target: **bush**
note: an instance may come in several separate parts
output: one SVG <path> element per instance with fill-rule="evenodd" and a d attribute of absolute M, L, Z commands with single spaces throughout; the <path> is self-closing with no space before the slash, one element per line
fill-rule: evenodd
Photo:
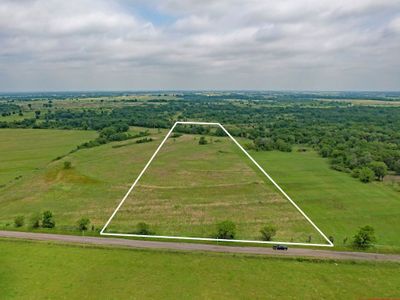
<path fill-rule="evenodd" d="M 373 171 L 378 180 L 383 180 L 383 179 L 387 174 L 388 169 L 386 164 L 384 162 L 378 161 L 374 161 L 370 163 L 369 166 Z"/>
<path fill-rule="evenodd" d="M 361 182 L 366 183 L 374 181 L 375 175 L 374 171 L 367 167 L 365 167 L 361 169 L 359 173 L 359 178 Z"/>
<path fill-rule="evenodd" d="M 276 234 L 277 230 L 275 226 L 271 225 L 265 225 L 260 231 L 260 232 L 262 236 L 262 240 L 267 241 L 271 241 L 272 239 Z"/>
<path fill-rule="evenodd" d="M 40 226 L 40 222 L 41 218 L 40 214 L 35 214 L 31 216 L 29 223 L 31 228 L 39 228 Z"/>
<path fill-rule="evenodd" d="M 147 143 L 147 142 L 151 142 L 154 140 L 151 138 L 142 138 L 144 139 L 139 139 L 135 141 L 136 144 Z"/>
<path fill-rule="evenodd" d="M 182 136 L 182 134 L 180 133 L 174 132 L 176 133 L 172 133 L 170 137 L 171 138 L 178 138 Z"/>
<path fill-rule="evenodd" d="M 358 168 L 354 169 L 353 169 L 351 173 L 351 176 L 354 178 L 359 178 L 360 174 L 360 169 Z"/>
<path fill-rule="evenodd" d="M 199 140 L 199 145 L 206 145 L 208 143 L 205 137 L 203 136 L 201 136 Z"/>
<path fill-rule="evenodd" d="M 80 218 L 82 219 L 78 220 L 77 225 L 78 223 L 78 227 L 80 231 L 84 231 L 88 230 L 88 228 L 91 222 L 89 218 Z"/>
<path fill-rule="evenodd" d="M 362 249 L 367 249 L 371 247 L 376 240 L 374 229 L 374 228 L 368 225 L 359 229 L 358 233 L 354 236 L 353 241 L 353 245 L 355 248 Z"/>
<path fill-rule="evenodd" d="M 64 169 L 71 169 L 72 165 L 73 164 L 69 161 L 64 161 L 64 165 L 63 163 Z"/>
<path fill-rule="evenodd" d="M 15 216 L 14 223 L 15 227 L 21 227 L 23 226 L 25 222 L 24 223 L 25 219 L 24 216 L 17 216 L 16 218 Z"/>
<path fill-rule="evenodd" d="M 42 220 L 42 227 L 45 228 L 53 228 L 55 227 L 55 223 L 52 212 L 50 211 L 46 211 L 43 213 Z"/>
<path fill-rule="evenodd" d="M 396 174 L 396 175 L 400 175 L 400 160 L 397 160 L 394 164 L 394 168 L 393 168 Z"/>
<path fill-rule="evenodd" d="M 145 235 L 149 235 L 153 234 L 150 229 L 150 227 L 147 223 L 143 222 L 141 222 L 137 224 L 137 227 L 136 234 Z"/>
<path fill-rule="evenodd" d="M 236 225 L 231 221 L 227 220 L 217 224 L 217 231 L 216 238 L 221 239 L 234 239 L 236 231 Z"/>

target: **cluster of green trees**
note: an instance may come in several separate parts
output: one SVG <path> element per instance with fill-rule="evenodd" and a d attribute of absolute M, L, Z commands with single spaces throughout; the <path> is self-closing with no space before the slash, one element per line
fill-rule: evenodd
<path fill-rule="evenodd" d="M 51 211 L 45 211 L 41 214 L 36 214 L 32 215 L 29 221 L 29 226 L 33 228 L 40 228 L 38 227 L 47 228 L 54 228 L 56 223 L 55 222 L 53 214 Z M 14 222 L 15 227 L 21 227 L 25 225 L 25 217 L 22 215 L 20 215 L 15 217 Z"/>
<path fill-rule="evenodd" d="M 0 128 L 57 128 L 90 130 L 96 130 L 100 133 L 98 138 L 79 147 L 92 147 L 111 141 L 123 140 L 129 138 L 126 131 L 129 126 L 141 126 L 151 128 L 170 128 L 176 120 L 194 120 L 210 122 L 219 122 L 225 125 L 233 136 L 246 137 L 252 141 L 247 148 L 263 151 L 275 150 L 291 152 L 293 145 L 306 145 L 314 148 L 321 156 L 329 159 L 333 169 L 347 172 L 365 182 L 382 179 L 389 172 L 400 174 L 400 107 L 353 106 L 343 103 L 320 101 L 322 94 L 264 93 L 253 93 L 229 93 L 213 96 L 197 93 L 179 93 L 176 100 L 162 101 L 156 98 L 152 101 L 141 101 L 140 105 L 121 107 L 106 110 L 102 108 L 84 109 L 75 110 L 71 109 L 44 110 L 34 118 L 10 122 L 0 121 Z M 205 126 L 190 125 L 176 127 L 177 133 L 208 134 L 224 136 L 223 130 Z M 336 99 L 334 94 L 326 94 L 327 99 Z M 363 95 L 378 98 L 380 94 Z M 344 95 L 338 94 L 338 99 Z M 352 94 L 347 96 L 356 97 Z"/>
<path fill-rule="evenodd" d="M 22 112 L 20 106 L 14 104 L 4 103 L 0 103 L 0 115 L 3 116 L 9 116 L 13 114 L 18 114 L 22 115 Z"/>
<path fill-rule="evenodd" d="M 48 229 L 55 228 L 56 224 L 53 213 L 48 210 L 40 214 L 35 214 L 30 217 L 29 221 L 28 226 L 35 229 L 40 228 L 50 228 Z M 91 223 L 90 218 L 84 217 L 77 221 L 77 229 L 83 232 L 88 230 Z M 14 218 L 14 226 L 18 228 L 25 225 L 25 218 L 22 214 Z M 94 226 L 92 226 L 92 230 L 94 230 Z"/>

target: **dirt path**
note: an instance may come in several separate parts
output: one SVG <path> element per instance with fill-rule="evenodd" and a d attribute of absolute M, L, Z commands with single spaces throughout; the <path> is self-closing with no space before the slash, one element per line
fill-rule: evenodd
<path fill-rule="evenodd" d="M 318 250 L 302 248 L 293 248 L 286 251 L 276 251 L 271 248 L 251 247 L 228 246 L 190 243 L 166 242 L 153 241 L 133 240 L 118 238 L 88 237 L 69 235 L 9 231 L 0 231 L 0 237 L 34 240 L 63 242 L 66 243 L 73 243 L 124 247 L 150 249 L 163 249 L 185 251 L 197 251 L 231 253 L 251 254 L 262 255 L 270 255 L 294 257 L 308 257 L 324 259 L 345 260 L 389 261 L 393 261 L 400 262 L 400 255 L 390 254 L 380 254 L 357 252 L 334 251 L 324 250 Z"/>

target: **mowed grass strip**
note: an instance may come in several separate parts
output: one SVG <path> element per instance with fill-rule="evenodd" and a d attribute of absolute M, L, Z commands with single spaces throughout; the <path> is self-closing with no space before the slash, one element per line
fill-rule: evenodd
<path fill-rule="evenodd" d="M 2 299 L 191 299 L 341 299 L 400 298 L 400 285 L 399 264 L 390 263 L 337 262 L 312 260 L 272 258 L 238 255 L 135 250 L 104 248 L 6 240 L 0 240 L 0 290 Z"/>
<path fill-rule="evenodd" d="M 109 232 L 135 233 L 137 223 L 144 222 L 148 224 L 156 235 L 195 237 L 215 237 L 217 224 L 228 219 L 237 225 L 236 239 L 253 240 L 261 240 L 260 230 L 266 225 L 274 225 L 277 229 L 277 233 L 273 240 L 281 241 L 306 243 L 311 235 L 311 243 L 324 243 L 323 238 L 272 184 L 261 172 L 253 167 L 252 163 L 228 137 L 207 137 L 209 143 L 205 145 L 199 145 L 199 136 L 193 135 L 184 135 L 175 139 L 168 139 L 113 220 L 108 228 Z"/>

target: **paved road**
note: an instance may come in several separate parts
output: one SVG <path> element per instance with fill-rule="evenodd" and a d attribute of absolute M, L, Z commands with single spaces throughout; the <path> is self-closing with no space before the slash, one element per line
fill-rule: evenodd
<path fill-rule="evenodd" d="M 257 247 L 249 247 L 229 246 L 191 243 L 165 242 L 154 241 L 132 240 L 120 238 L 89 237 L 68 235 L 9 231 L 0 231 L 0 237 L 35 240 L 85 244 L 112 246 L 149 249 L 163 249 L 183 251 L 195 251 L 212 252 L 233 253 L 277 256 L 300 257 L 308 257 L 324 259 L 345 260 L 391 261 L 395 261 L 400 262 L 400 255 L 388 254 L 380 254 L 356 252 L 335 251 L 323 250 L 318 250 L 303 248 L 292 248 L 287 251 L 276 251 L 271 248 Z"/>

